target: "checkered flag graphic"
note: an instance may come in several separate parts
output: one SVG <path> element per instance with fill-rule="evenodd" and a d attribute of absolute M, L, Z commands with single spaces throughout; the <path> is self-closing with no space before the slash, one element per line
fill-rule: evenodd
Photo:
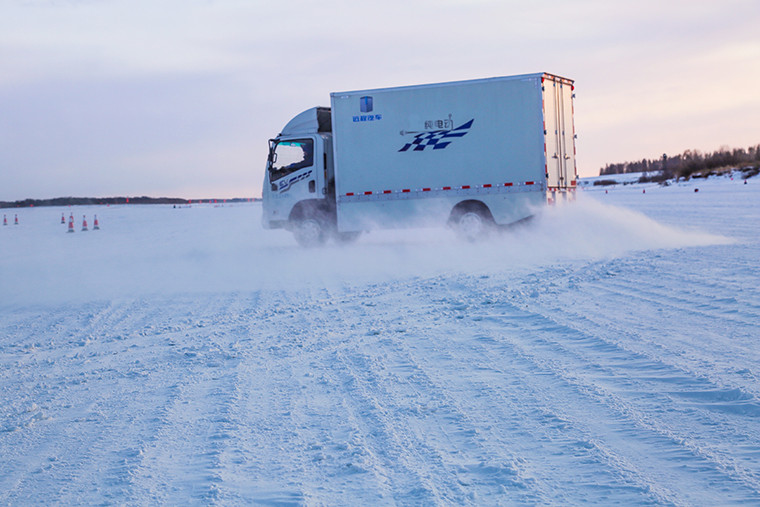
<path fill-rule="evenodd" d="M 448 130 L 441 130 L 419 133 L 415 135 L 413 140 L 402 147 L 399 151 L 402 152 L 407 151 L 413 148 L 413 151 L 423 151 L 426 147 L 430 146 L 435 150 L 446 148 L 452 141 L 450 139 L 465 136 L 473 123 L 474 119 L 471 120 L 454 129 Z"/>

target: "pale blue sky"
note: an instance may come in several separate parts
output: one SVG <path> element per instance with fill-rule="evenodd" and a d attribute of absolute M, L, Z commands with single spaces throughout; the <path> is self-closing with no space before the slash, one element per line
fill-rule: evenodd
<path fill-rule="evenodd" d="M 452 0 L 315 1 L 169 0 L 0 0 L 0 200 L 65 196 L 141 195 L 191 197 L 260 196 L 267 141 L 294 115 L 314 105 L 329 105 L 329 92 L 549 71 L 576 80 L 577 159 L 581 175 L 595 175 L 604 163 L 656 157 L 693 148 L 711 151 L 721 146 L 744 147 L 760 143 L 760 3 L 756 0 L 637 0 L 528 1 Z"/>

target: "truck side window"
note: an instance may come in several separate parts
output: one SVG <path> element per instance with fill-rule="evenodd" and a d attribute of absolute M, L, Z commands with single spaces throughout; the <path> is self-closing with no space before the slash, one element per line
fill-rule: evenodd
<path fill-rule="evenodd" d="M 313 166 L 314 160 L 314 148 L 312 139 L 298 139 L 278 142 L 274 148 L 275 157 L 270 169 L 270 181 L 275 181 L 296 171 L 302 168 Z"/>

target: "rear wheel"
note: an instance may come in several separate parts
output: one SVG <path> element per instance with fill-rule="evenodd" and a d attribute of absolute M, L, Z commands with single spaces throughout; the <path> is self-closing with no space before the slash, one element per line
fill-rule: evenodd
<path fill-rule="evenodd" d="M 310 247 L 319 246 L 325 243 L 326 237 L 325 227 L 323 225 L 320 221 L 314 218 L 305 218 L 295 221 L 292 231 L 298 244 L 303 247 Z"/>
<path fill-rule="evenodd" d="M 471 242 L 476 241 L 485 237 L 487 232 L 487 226 L 485 220 L 478 212 L 471 211 L 463 214 L 459 219 L 457 226 L 457 233 L 460 238 Z"/>
<path fill-rule="evenodd" d="M 484 204 L 477 202 L 471 202 L 462 204 L 453 210 L 450 222 L 459 238 L 471 242 L 477 241 L 486 238 L 492 231 L 495 224 L 492 216 L 489 210 Z"/>

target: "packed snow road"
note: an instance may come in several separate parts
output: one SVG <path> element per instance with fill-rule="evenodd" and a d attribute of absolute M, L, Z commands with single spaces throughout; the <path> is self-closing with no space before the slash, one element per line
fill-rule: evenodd
<path fill-rule="evenodd" d="M 583 193 L 576 204 L 548 209 L 530 227 L 514 230 L 485 244 L 461 244 L 441 230 L 373 233 L 348 247 L 301 250 L 286 233 L 259 230 L 259 205 L 178 207 L 150 206 L 77 208 L 76 215 L 98 213 L 102 230 L 66 234 L 58 209 L 18 209 L 20 225 L 0 228 L 0 396 L 0 502 L 7 504 L 51 503 L 390 504 L 667 504 L 688 505 L 760 503 L 760 237 L 759 183 L 722 180 L 667 187 L 633 185 Z"/>

